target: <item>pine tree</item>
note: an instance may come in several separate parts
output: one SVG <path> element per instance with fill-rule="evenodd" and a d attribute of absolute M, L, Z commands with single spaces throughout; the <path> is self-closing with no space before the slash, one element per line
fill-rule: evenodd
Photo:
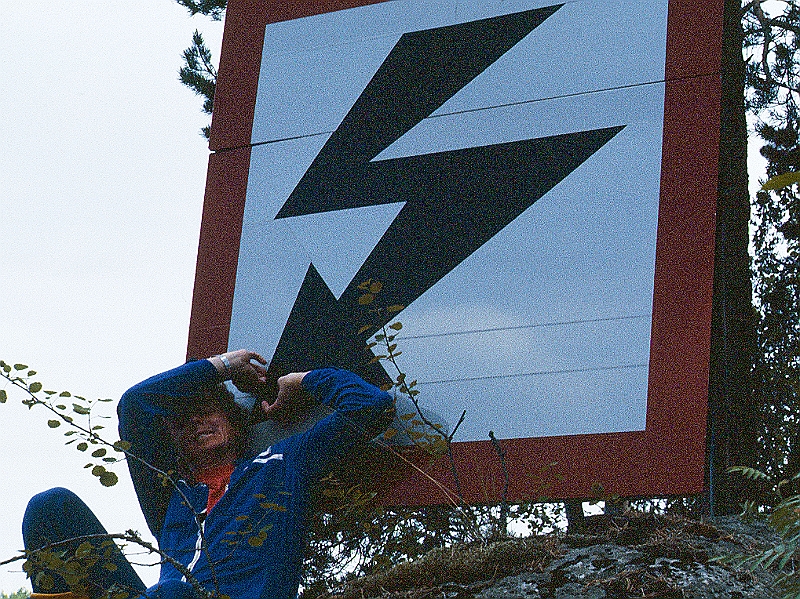
<path fill-rule="evenodd" d="M 800 469 L 800 391 L 798 384 L 800 365 L 800 290 L 797 276 L 800 265 L 800 189 L 794 185 L 779 190 L 758 192 L 753 201 L 752 237 L 754 298 L 758 314 L 757 332 L 759 349 L 753 365 L 754 393 L 763 406 L 764 456 L 760 467 L 779 476 L 797 473 Z M 796 0 L 754 0 L 745 6 L 745 51 L 749 58 L 747 66 L 747 106 L 755 122 L 755 130 L 765 143 L 761 150 L 768 163 L 767 172 L 768 177 L 800 170 L 800 111 L 797 106 L 800 95 L 800 2 Z"/>
<path fill-rule="evenodd" d="M 192 38 L 192 43 L 183 53 L 183 65 L 179 71 L 180 81 L 204 99 L 202 108 L 203 112 L 210 115 L 213 111 L 213 105 L 217 76 L 217 71 L 213 64 L 213 57 L 200 32 L 196 29 Z M 209 17 L 213 20 L 218 21 L 222 19 L 227 5 L 227 0 L 176 0 L 177 3 L 187 8 L 192 16 L 199 14 Z M 201 129 L 201 135 L 207 139 L 210 135 L 210 125 Z"/>

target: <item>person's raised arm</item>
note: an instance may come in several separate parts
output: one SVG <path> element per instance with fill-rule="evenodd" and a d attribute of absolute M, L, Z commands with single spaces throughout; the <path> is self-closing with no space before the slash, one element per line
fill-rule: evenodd
<path fill-rule="evenodd" d="M 269 418 L 285 423 L 300 419 L 317 402 L 329 407 L 333 412 L 315 424 L 311 429 L 288 441 L 295 445 L 306 476 L 315 477 L 329 468 L 331 464 L 364 447 L 367 441 L 384 431 L 392 421 L 394 402 L 390 395 L 351 372 L 333 367 L 306 372 L 292 373 L 278 379 L 278 395 L 274 403 L 261 406 Z"/>
<path fill-rule="evenodd" d="M 168 471 L 175 468 L 175 451 L 168 436 L 158 424 L 158 419 L 168 419 L 174 416 L 177 403 L 184 401 L 202 401 L 202 391 L 229 379 L 239 380 L 243 385 L 264 381 L 265 371 L 262 365 L 266 362 L 261 356 L 248 350 L 239 350 L 202 360 L 193 361 L 151 377 L 130 388 L 121 398 L 117 410 L 118 414 L 120 439 L 130 444 L 129 452 L 136 457 L 129 457 L 127 461 L 139 502 L 150 530 L 158 537 L 173 489 L 162 481 L 157 470 Z"/>

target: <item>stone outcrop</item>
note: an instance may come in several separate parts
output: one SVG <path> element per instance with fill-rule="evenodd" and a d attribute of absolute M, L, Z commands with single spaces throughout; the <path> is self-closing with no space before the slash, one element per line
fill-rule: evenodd
<path fill-rule="evenodd" d="M 584 534 L 550 535 L 435 550 L 419 560 L 399 565 L 389 571 L 350 582 L 336 597 L 343 599 L 563 599 L 627 599 L 631 598 L 694 599 L 779 599 L 774 573 L 763 570 L 752 572 L 718 558 L 759 552 L 775 544 L 778 539 L 765 524 L 745 523 L 736 518 L 717 519 L 712 523 L 665 516 L 628 516 L 597 521 Z"/>

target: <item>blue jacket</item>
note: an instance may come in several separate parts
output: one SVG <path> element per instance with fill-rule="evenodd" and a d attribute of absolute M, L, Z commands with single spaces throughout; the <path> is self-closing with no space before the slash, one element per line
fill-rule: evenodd
<path fill-rule="evenodd" d="M 237 462 L 227 491 L 203 521 L 206 550 L 200 550 L 198 527 L 192 510 L 186 506 L 183 497 L 188 499 L 198 515 L 205 510 L 208 494 L 207 486 L 179 481 L 180 493 L 168 484 L 163 484 L 157 473 L 137 460 L 128 458 L 129 470 L 148 526 L 159 541 L 160 549 L 190 569 L 196 579 L 207 589 L 215 590 L 215 578 L 221 593 L 235 599 L 290 599 L 296 596 L 300 581 L 307 524 L 315 484 L 334 465 L 363 450 L 368 439 L 380 433 L 387 422 L 385 415 L 392 406 L 391 396 L 348 371 L 336 369 L 319 369 L 306 374 L 302 383 L 305 390 L 334 411 L 309 430 L 279 442 L 260 454 Z M 132 444 L 129 452 L 164 471 L 175 469 L 175 454 L 167 434 L 159 434 L 158 417 L 171 417 L 174 401 L 193 397 L 202 386 L 220 382 L 220 375 L 208 360 L 189 363 L 146 380 L 127 391 L 118 406 L 121 439 Z M 173 587 L 183 577 L 177 569 L 166 563 L 161 568 L 160 584 L 164 589 Z"/>

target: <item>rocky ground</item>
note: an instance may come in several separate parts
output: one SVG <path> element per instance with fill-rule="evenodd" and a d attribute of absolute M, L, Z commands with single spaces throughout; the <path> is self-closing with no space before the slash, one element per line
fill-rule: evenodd
<path fill-rule="evenodd" d="M 774 545 L 778 539 L 765 524 L 744 523 L 737 518 L 716 519 L 713 523 L 663 516 L 628 516 L 595 522 L 586 533 L 503 540 L 495 543 L 437 550 L 414 562 L 402 564 L 385 573 L 365 577 L 350 583 L 336 595 L 337 599 L 601 599 L 657 598 L 664 599 L 777 599 L 781 595 L 775 587 L 775 574 L 762 569 L 753 573 L 717 558 L 757 552 Z"/>

